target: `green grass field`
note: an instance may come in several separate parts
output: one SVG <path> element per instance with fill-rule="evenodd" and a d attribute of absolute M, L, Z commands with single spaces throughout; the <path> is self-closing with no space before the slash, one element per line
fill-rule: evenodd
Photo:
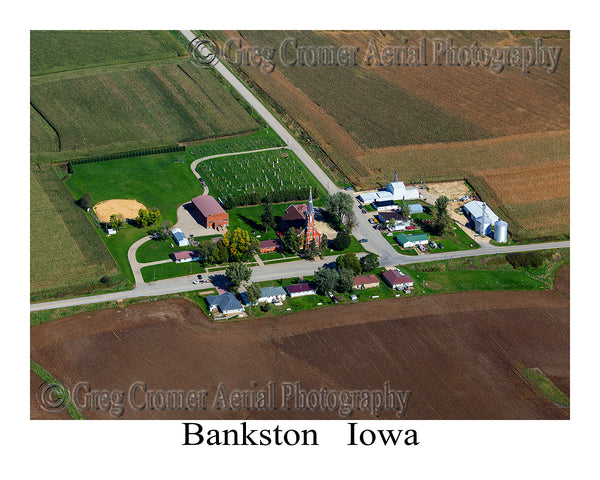
<path fill-rule="evenodd" d="M 160 280 L 196 274 L 201 274 L 206 272 L 206 269 L 200 266 L 199 262 L 176 263 L 171 261 L 170 262 L 141 268 L 141 271 L 144 281 L 149 282 L 156 280 Z"/>
<path fill-rule="evenodd" d="M 101 288 L 100 279 L 103 275 L 117 276 L 119 272 L 116 263 L 102 242 L 83 210 L 75 205 L 72 197 L 51 166 L 45 165 L 32 165 L 30 182 L 30 286 L 32 295 L 48 290 L 85 287 L 94 288 Z"/>
<path fill-rule="evenodd" d="M 32 76 L 84 68 L 107 65 L 159 59 L 186 55 L 186 49 L 167 31 L 72 31 L 67 30 L 57 31 L 47 31 L 35 30 L 30 32 L 30 71 Z"/>
<path fill-rule="evenodd" d="M 59 152 L 59 146 L 58 137 L 52 128 L 41 116 L 34 108 L 30 106 L 30 152 Z"/>
<path fill-rule="evenodd" d="M 220 154 L 233 153 L 247 151 L 283 146 L 283 142 L 275 132 L 267 127 L 249 134 L 226 137 L 218 139 L 213 139 L 192 145 L 188 148 L 191 154 L 197 158 Z"/>
<path fill-rule="evenodd" d="M 568 397 L 547 377 L 538 369 L 528 368 L 521 368 L 520 371 L 523 376 L 533 383 L 544 396 L 559 406 L 568 407 L 571 405 Z"/>
<path fill-rule="evenodd" d="M 312 186 L 314 191 L 322 196 L 326 193 L 321 185 L 291 150 L 275 150 L 271 151 L 209 159 L 198 164 L 197 170 L 209 187 L 211 195 L 220 198 L 224 201 L 227 197 L 256 192 L 264 195 L 270 192 L 290 187 L 298 188 Z"/>
<path fill-rule="evenodd" d="M 66 79 L 60 81 L 33 83 L 31 87 L 31 103 L 57 131 L 62 151 L 84 151 L 110 145 L 112 149 L 118 146 L 124 151 L 167 143 L 174 144 L 181 141 L 189 141 L 257 130 L 258 125 L 235 99 L 212 75 L 205 71 L 196 72 L 194 80 L 178 65 L 164 65 L 133 70 L 125 70 Z"/>

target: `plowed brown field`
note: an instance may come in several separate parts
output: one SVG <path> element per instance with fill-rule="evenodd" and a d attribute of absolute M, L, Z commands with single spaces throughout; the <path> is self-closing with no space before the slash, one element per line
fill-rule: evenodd
<path fill-rule="evenodd" d="M 569 300 L 555 292 L 479 292 L 384 300 L 227 324 L 214 324 L 195 306 L 183 299 L 156 302 L 80 314 L 31 328 L 31 357 L 71 389 L 77 382 L 88 381 L 93 390 L 121 390 L 126 396 L 122 418 L 139 419 L 227 418 L 232 419 L 341 419 L 337 412 L 318 410 L 314 412 L 280 409 L 281 382 L 302 382 L 303 389 L 380 389 L 387 380 L 394 389 L 412 391 L 405 419 L 569 419 L 569 409 L 560 409 L 537 393 L 515 374 L 514 368 L 523 366 L 540 368 L 569 396 Z M 152 389 L 208 390 L 206 410 L 136 410 L 127 403 L 127 390 L 138 380 Z M 215 410 L 212 406 L 219 382 L 223 382 L 228 390 L 264 388 L 271 380 L 276 386 L 276 409 L 271 411 L 234 410 Z M 87 419 L 112 419 L 107 411 L 93 409 L 82 412 Z M 355 412 L 350 419 L 370 419 L 368 412 Z M 395 411 L 386 411 L 379 418 L 395 418 Z"/>

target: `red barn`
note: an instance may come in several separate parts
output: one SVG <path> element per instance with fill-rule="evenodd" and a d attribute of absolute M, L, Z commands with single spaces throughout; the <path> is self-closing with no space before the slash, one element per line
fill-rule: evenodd
<path fill-rule="evenodd" d="M 223 229 L 223 228 L 228 226 L 229 222 L 228 214 L 213 197 L 206 195 L 202 195 L 193 198 L 191 202 L 192 208 L 198 216 L 201 224 L 202 225 L 207 228 Z"/>

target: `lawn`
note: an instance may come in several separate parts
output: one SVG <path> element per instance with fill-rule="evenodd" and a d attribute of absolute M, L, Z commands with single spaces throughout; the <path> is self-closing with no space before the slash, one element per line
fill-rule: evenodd
<path fill-rule="evenodd" d="M 95 203 L 111 199 L 136 199 L 147 207 L 157 207 L 165 218 L 176 224 L 176 214 L 178 206 L 189 201 L 196 196 L 202 194 L 203 188 L 190 170 L 191 156 L 186 152 L 175 152 L 166 154 L 159 154 L 142 157 L 127 158 L 101 162 L 73 165 L 74 174 L 69 177 L 66 184 L 75 198 L 80 198 L 85 192 L 90 192 Z M 183 163 L 176 162 L 183 159 Z"/>
<path fill-rule="evenodd" d="M 259 125 L 229 91 L 209 72 L 199 69 L 191 75 L 184 70 L 190 68 L 187 60 L 181 59 L 178 64 L 167 64 L 120 70 L 113 68 L 106 72 L 51 81 L 38 80 L 31 83 L 30 90 L 31 105 L 54 127 L 60 140 L 61 152 L 76 152 L 83 156 L 87 151 L 124 151 L 168 145 L 175 145 L 179 142 L 197 140 L 257 130 Z M 63 157 L 60 153 L 55 153 L 51 158 L 58 161 Z"/>
<path fill-rule="evenodd" d="M 171 253 L 180 251 L 193 250 L 195 247 L 191 245 L 188 246 L 178 247 L 172 238 L 165 240 L 161 240 L 153 239 L 141 245 L 136 252 L 136 259 L 141 263 L 146 263 L 168 259 Z M 220 235 L 210 235 L 203 237 L 195 237 L 196 240 L 201 241 L 216 237 L 223 237 Z"/>
<path fill-rule="evenodd" d="M 196 144 L 189 147 L 190 153 L 197 158 L 200 158 L 213 155 L 232 153 L 247 151 L 283 146 L 283 142 L 275 132 L 268 127 L 266 127 L 258 131 L 241 136 L 226 137 Z"/>
<path fill-rule="evenodd" d="M 287 188 L 307 188 L 312 185 L 314 195 L 320 197 L 325 195 L 325 191 L 321 185 L 291 150 L 278 150 L 210 159 L 199 163 L 196 169 L 207 184 L 212 195 L 224 201 L 230 196 L 234 197 L 246 193 L 258 193 L 262 195 Z"/>
<path fill-rule="evenodd" d="M 39 30 L 30 32 L 30 72 L 32 76 L 76 69 L 122 63 L 145 61 L 186 55 L 186 49 L 169 33 L 165 31 L 84 31 L 65 30 L 57 31 L 44 31 Z"/>
<path fill-rule="evenodd" d="M 201 274 L 206 272 L 206 269 L 201 266 L 199 262 L 193 262 L 177 263 L 170 261 L 171 262 L 141 268 L 142 276 L 145 282 L 150 282 L 156 280 L 160 280 L 196 274 Z"/>

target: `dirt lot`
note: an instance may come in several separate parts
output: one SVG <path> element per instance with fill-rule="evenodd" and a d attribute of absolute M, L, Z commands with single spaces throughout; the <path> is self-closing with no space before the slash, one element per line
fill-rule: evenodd
<path fill-rule="evenodd" d="M 464 181 L 453 181 L 451 182 L 447 182 L 431 183 L 427 184 L 429 194 L 435 197 L 436 199 L 442 195 L 446 196 L 449 200 L 454 199 L 459 199 L 464 196 L 470 194 L 469 188 L 466 185 Z"/>
<path fill-rule="evenodd" d="M 146 209 L 146 207 L 135 199 L 112 199 L 98 203 L 93 208 L 98 218 L 102 222 L 109 222 L 111 214 L 121 214 L 125 220 L 130 219 L 135 219 L 138 215 L 139 209 Z"/>
<path fill-rule="evenodd" d="M 569 409 L 560 409 L 537 394 L 514 374 L 514 367 L 540 367 L 568 396 L 569 390 L 569 300 L 553 291 L 541 292 L 490 292 L 393 299 L 334 307 L 284 316 L 226 324 L 213 324 L 197 307 L 182 299 L 149 303 L 123 308 L 84 313 L 31 328 L 31 357 L 71 388 L 78 382 L 87 381 L 94 390 L 107 389 L 125 391 L 123 419 L 231 418 L 268 418 L 339 419 L 338 411 L 319 411 L 281 410 L 281 382 L 301 382 L 305 390 L 327 388 L 331 390 L 382 389 L 384 382 L 390 381 L 392 389 L 412 391 L 405 419 L 563 419 L 569 417 Z M 135 381 L 145 382 L 148 389 L 208 390 L 206 409 L 173 411 L 147 410 L 136 411 L 128 402 L 128 390 Z M 276 410 L 215 410 L 213 404 L 219 383 L 223 382 L 229 392 L 235 389 L 255 390 L 265 388 L 269 381 L 275 382 Z M 106 410 L 83 411 L 85 418 L 96 419 L 112 418 Z M 355 412 L 351 418 L 371 418 L 368 412 Z M 395 418 L 395 411 L 386 411 L 379 418 Z"/>

